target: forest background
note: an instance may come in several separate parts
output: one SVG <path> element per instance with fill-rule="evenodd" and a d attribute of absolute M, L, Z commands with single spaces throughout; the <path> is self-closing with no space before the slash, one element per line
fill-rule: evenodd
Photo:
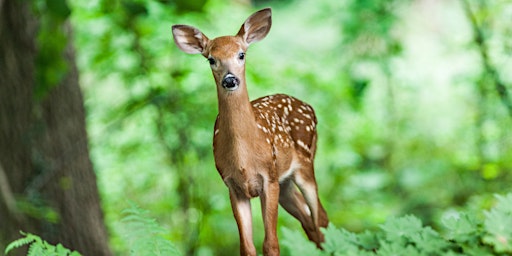
<path fill-rule="evenodd" d="M 254 99 L 267 94 L 286 93 L 310 103 L 317 112 L 319 140 L 315 165 L 320 197 L 333 224 L 351 231 L 374 230 L 389 217 L 413 214 L 436 229 L 444 218 L 460 208 L 488 209 L 495 201 L 493 194 L 510 192 L 512 161 L 512 26 L 512 5 L 507 0 L 410 0 L 406 1 L 352 0 L 283 1 L 211 0 L 66 1 L 37 0 L 24 2 L 38 29 L 34 31 L 37 56 L 35 66 L 37 84 L 32 91 L 35 109 L 41 106 L 73 66 L 61 59 L 63 50 L 70 44 L 76 53 L 77 77 L 83 96 L 87 136 L 77 141 L 88 144 L 111 251 L 116 255 L 127 255 L 131 247 L 123 236 L 122 211 L 134 203 L 147 210 L 167 231 L 166 235 L 184 255 L 218 255 L 235 254 L 238 249 L 238 231 L 231 212 L 227 189 L 215 169 L 212 154 L 213 125 L 217 112 L 214 82 L 207 62 L 203 57 L 183 54 L 172 42 L 171 25 L 176 24 L 194 25 L 210 37 L 236 33 L 245 19 L 258 8 L 273 7 L 273 26 L 266 39 L 252 46 L 247 55 L 247 74 L 250 98 Z M 7 153 L 0 157 L 3 206 L 0 210 L 12 210 L 5 184 L 11 184 L 19 213 L 36 220 L 20 226 L 36 226 L 43 234 L 64 216 L 59 215 L 67 206 L 55 209 L 51 197 L 37 191 L 46 186 L 32 182 L 52 168 L 40 168 L 25 179 L 12 175 Z M 253 200 L 255 243 L 262 244 L 263 230 L 258 200 Z M 300 230 L 300 224 L 280 208 L 279 227 Z M 0 145 L 5 152 L 12 150 L 7 129 L 12 122 L 0 117 L 3 140 Z M 75 183 L 72 178 L 58 179 L 50 175 L 48 181 L 64 191 Z M 2 234 L 1 247 L 12 240 L 13 234 Z M 68 158 L 77 152 L 63 150 L 59 157 Z M 2 0 L 3 14 L 12 0 Z M 31 125 L 32 132 L 51 128 Z M 31 152 L 30 161 L 41 160 Z"/>

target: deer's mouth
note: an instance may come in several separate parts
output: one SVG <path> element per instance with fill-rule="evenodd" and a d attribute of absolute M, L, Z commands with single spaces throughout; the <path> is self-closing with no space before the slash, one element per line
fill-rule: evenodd
<path fill-rule="evenodd" d="M 222 81 L 222 86 L 227 90 L 231 90 L 229 91 L 235 90 L 239 87 L 240 83 L 240 81 L 237 77 L 230 73 L 227 73 L 224 77 Z"/>

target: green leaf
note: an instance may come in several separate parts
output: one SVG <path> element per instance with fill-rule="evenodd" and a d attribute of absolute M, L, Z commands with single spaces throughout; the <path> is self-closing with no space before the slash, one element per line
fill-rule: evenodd
<path fill-rule="evenodd" d="M 327 255 L 318 249 L 317 249 L 316 245 L 305 238 L 302 234 L 295 230 L 291 230 L 286 228 L 282 228 L 282 231 L 284 239 L 281 241 L 281 245 L 290 252 L 290 255 L 295 255 L 295 253 L 300 253 L 300 255 L 305 255 L 316 256 Z"/>
<path fill-rule="evenodd" d="M 483 224 L 478 220 L 474 214 L 464 212 L 457 214 L 459 215 L 443 219 L 442 223 L 447 230 L 446 234 L 445 234 L 448 239 L 453 240 L 460 242 L 474 241 L 475 236 L 480 230 L 480 226 Z"/>
<path fill-rule="evenodd" d="M 444 251 L 450 244 L 440 237 L 439 234 L 430 227 L 425 227 L 420 231 L 411 235 L 411 242 L 422 252 L 429 254 L 435 254 Z"/>
<path fill-rule="evenodd" d="M 27 256 L 35 256 L 50 255 L 46 251 L 42 244 L 43 243 L 33 243 L 29 248 L 28 253 L 27 251 Z"/>
<path fill-rule="evenodd" d="M 322 245 L 325 251 L 331 254 L 338 255 L 345 255 L 358 252 L 358 246 L 359 242 L 356 234 L 348 232 L 344 229 L 337 229 L 331 222 L 327 228 L 323 229 L 325 237 L 325 241 Z"/>
<path fill-rule="evenodd" d="M 149 217 L 149 211 L 140 208 L 131 202 L 131 208 L 123 210 L 123 214 L 128 214 L 121 221 L 122 224 L 125 231 L 124 236 L 130 246 L 131 251 L 131 255 L 182 255 L 170 241 L 163 237 L 163 235 L 167 230 L 160 226 L 156 220 Z"/>
<path fill-rule="evenodd" d="M 423 255 L 416 249 L 412 246 L 408 245 L 408 246 L 399 245 L 401 244 L 394 242 L 384 242 L 381 244 L 381 248 L 377 251 L 377 255 L 386 256 L 410 256 Z"/>
<path fill-rule="evenodd" d="M 491 210 L 484 213 L 486 217 L 484 223 L 484 227 L 488 234 L 483 238 L 484 242 L 490 244 L 494 246 L 496 251 L 501 253 L 508 252 L 512 252 L 512 194 L 507 194 L 509 195 L 503 196 L 495 195 L 498 201 L 495 207 L 494 206 Z"/>
<path fill-rule="evenodd" d="M 42 239 L 38 236 L 30 233 L 19 232 L 26 237 L 24 237 L 14 241 L 9 244 L 5 250 L 6 256 L 8 252 L 15 248 L 18 248 L 22 246 L 30 244 L 27 253 L 28 256 L 43 256 L 47 255 L 52 256 L 66 256 L 70 255 L 75 256 L 81 256 L 78 252 L 74 251 L 72 252 L 61 244 L 54 246 Z"/>
<path fill-rule="evenodd" d="M 404 217 L 398 218 L 394 217 L 389 219 L 383 224 L 379 226 L 385 233 L 387 240 L 391 242 L 405 242 L 404 239 L 409 238 L 414 234 L 422 230 L 422 222 L 417 217 L 410 215 Z"/>
<path fill-rule="evenodd" d="M 361 247 L 367 250 L 373 250 L 379 247 L 379 242 L 375 233 L 370 232 L 370 231 L 367 230 L 362 233 L 358 234 L 358 240 Z"/>
<path fill-rule="evenodd" d="M 23 233 L 25 232 L 20 231 L 21 234 L 25 236 L 21 238 L 14 241 L 7 245 L 7 246 L 4 252 L 7 255 L 12 249 L 21 247 L 25 245 L 27 245 L 35 241 L 36 241 L 35 237 L 28 233 Z"/>

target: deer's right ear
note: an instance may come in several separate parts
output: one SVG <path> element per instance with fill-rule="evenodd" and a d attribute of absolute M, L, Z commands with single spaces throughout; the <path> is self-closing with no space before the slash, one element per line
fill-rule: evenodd
<path fill-rule="evenodd" d="M 185 25 L 172 25 L 172 30 L 174 41 L 179 48 L 186 53 L 193 54 L 201 54 L 205 55 L 206 47 L 209 41 L 209 39 L 198 29 L 194 27 Z"/>

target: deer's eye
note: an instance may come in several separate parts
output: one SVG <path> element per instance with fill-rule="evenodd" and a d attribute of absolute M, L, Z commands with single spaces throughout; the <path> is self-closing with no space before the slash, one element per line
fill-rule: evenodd
<path fill-rule="evenodd" d="M 244 60 L 245 56 L 245 53 L 244 52 L 240 52 L 238 55 L 238 57 L 240 60 Z"/>
<path fill-rule="evenodd" d="M 216 62 L 214 58 L 210 57 L 207 59 L 210 65 L 215 65 Z"/>

